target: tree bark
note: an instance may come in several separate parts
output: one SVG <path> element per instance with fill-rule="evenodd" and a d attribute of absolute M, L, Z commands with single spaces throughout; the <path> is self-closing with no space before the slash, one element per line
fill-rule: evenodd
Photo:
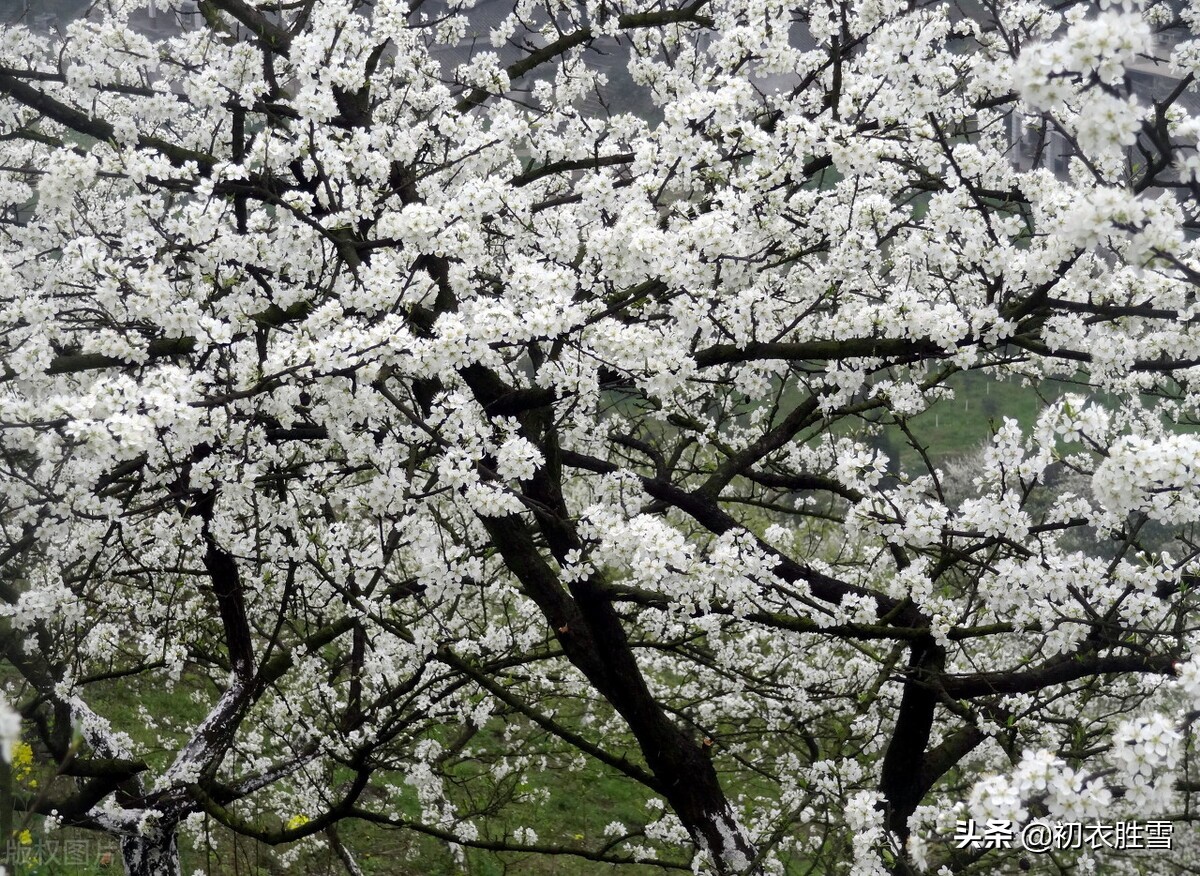
<path fill-rule="evenodd" d="M 144 836 L 124 837 L 121 841 L 121 849 L 126 876 L 181 876 L 176 825 L 167 827 L 160 826 Z"/>
<path fill-rule="evenodd" d="M 665 797 L 698 847 L 711 855 L 718 874 L 748 874 L 757 852 L 737 820 L 703 746 L 671 720 L 649 690 L 634 657 L 618 614 L 590 581 L 577 581 L 564 591 L 557 576 L 540 557 L 527 524 L 515 517 L 493 518 L 480 518 L 509 567 L 514 570 L 553 628 L 567 658 L 586 676 L 595 688 L 627 722 Z"/>
<path fill-rule="evenodd" d="M 932 730 L 938 699 L 936 692 L 928 683 L 931 676 L 942 671 L 945 664 L 945 651 L 929 637 L 913 644 L 896 725 L 882 763 L 880 790 L 886 799 L 888 828 L 906 842 L 909 835 L 908 821 L 928 789 L 918 780 Z"/>

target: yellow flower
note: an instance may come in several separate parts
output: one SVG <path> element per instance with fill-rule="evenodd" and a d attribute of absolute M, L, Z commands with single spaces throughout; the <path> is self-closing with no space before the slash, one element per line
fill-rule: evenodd
<path fill-rule="evenodd" d="M 294 830 L 301 827 L 311 821 L 308 817 L 302 814 L 293 815 L 287 822 L 285 827 L 289 830 Z"/>
<path fill-rule="evenodd" d="M 20 845 L 27 846 L 32 844 L 32 835 L 30 830 L 25 829 L 18 834 L 17 838 Z"/>
<path fill-rule="evenodd" d="M 33 758 L 32 746 L 25 742 L 19 742 L 14 745 L 12 753 L 12 765 L 14 769 L 23 767 L 27 768 L 32 764 Z"/>
<path fill-rule="evenodd" d="M 19 782 L 26 783 L 33 771 L 33 752 L 31 746 L 25 742 L 19 742 L 14 745 L 12 753 L 12 775 Z M 36 782 L 29 782 L 29 787 L 36 787 Z"/>

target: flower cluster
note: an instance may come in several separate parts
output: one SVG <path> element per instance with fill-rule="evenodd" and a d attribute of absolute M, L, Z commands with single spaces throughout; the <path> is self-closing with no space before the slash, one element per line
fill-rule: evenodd
<path fill-rule="evenodd" d="M 54 34 L 0 27 L 0 572 L 0 617 L 22 641 L 9 654 L 31 717 L 56 740 L 80 731 L 79 762 L 146 763 L 98 800 L 81 793 L 71 818 L 141 851 L 169 854 L 177 824 L 196 833 L 217 799 L 234 833 L 301 832 L 312 845 L 348 810 L 382 826 L 431 832 L 462 856 L 465 844 L 533 854 L 561 839 L 524 816 L 586 780 L 652 799 L 599 830 L 569 828 L 585 857 L 723 872 L 846 869 L 861 875 L 958 865 L 919 833 L 953 817 L 1084 820 L 1137 808 L 1168 813 L 1190 752 L 1180 716 L 1200 703 L 1200 669 L 1190 659 L 1163 685 L 1175 657 L 1195 651 L 1194 526 L 1200 519 L 1200 294 L 1191 80 L 1158 76 L 1152 31 L 1182 31 L 1170 53 L 1181 70 L 1200 69 L 1195 3 L 1175 21 L 1173 7 L 1001 0 L 969 9 L 886 0 L 612 0 L 209 2 L 192 29 L 143 33 L 147 0 L 110 0 Z M 162 688 L 181 708 L 106 710 L 116 677 L 134 691 Z M 11 758 L 22 721 L 0 703 L 0 753 Z M 357 765 L 353 806 L 338 802 L 346 763 Z"/>

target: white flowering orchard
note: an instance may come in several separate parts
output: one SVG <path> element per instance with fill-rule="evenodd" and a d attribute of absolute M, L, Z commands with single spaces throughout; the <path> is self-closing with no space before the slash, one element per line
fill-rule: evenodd
<path fill-rule="evenodd" d="M 704 874 L 1162 872 L 1200 853 L 1187 821 L 1200 803 L 1193 721 L 1200 712 L 1200 248 L 1199 5 L 1193 1 L 1108 3 L 773 0 L 202 0 L 104 0 L 59 25 L 34 12 L 0 29 L 0 698 L 0 754 L 27 743 L 43 783 L 0 782 L 1 825 L 77 826 L 118 841 L 131 876 L 174 876 L 197 838 L 236 836 L 280 848 L 280 867 L 322 849 L 358 874 L 370 836 L 435 837 L 464 869 L 486 855 L 586 874 L 637 861 Z M 1041 850 L 995 839 L 1000 821 L 1023 837 L 1037 818 L 1068 826 L 1107 820 L 1160 845 Z M 939 436 L 959 417 L 991 422 L 989 442 L 963 467 Z M 583 820 L 566 834 L 538 816 L 554 800 Z M 962 823 L 989 840 L 956 843 Z M 1022 411 L 986 408 L 1001 393 Z"/>

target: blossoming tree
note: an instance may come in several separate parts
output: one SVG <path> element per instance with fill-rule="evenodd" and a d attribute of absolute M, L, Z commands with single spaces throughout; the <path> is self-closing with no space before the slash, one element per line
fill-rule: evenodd
<path fill-rule="evenodd" d="M 0 41 L 0 636 L 5 694 L 49 780 L 12 794 L 16 810 L 116 837 L 129 874 L 177 874 L 179 837 L 207 824 L 270 844 L 326 842 L 352 874 L 361 868 L 337 828 L 363 822 L 472 848 L 731 873 L 993 872 L 1058 864 L 1013 848 L 956 848 L 956 820 L 1187 818 L 1192 721 L 1200 704 L 1193 526 L 1200 518 L 1196 207 L 1200 6 L 1157 2 L 1098 10 L 1084 4 L 996 0 L 970 6 L 889 0 L 517 0 L 502 11 L 467 0 L 201 0 L 197 26 L 146 36 L 147 0 L 102 0 L 56 33 L 7 24 Z M 588 765 L 643 795 L 646 816 L 576 843 L 513 817 L 547 764 Z M 928 444 L 961 374 L 1011 384 L 1075 383 L 1023 421 L 998 415 L 970 477 L 948 478 Z M 1113 850 L 1104 866 L 1166 868 Z"/>

